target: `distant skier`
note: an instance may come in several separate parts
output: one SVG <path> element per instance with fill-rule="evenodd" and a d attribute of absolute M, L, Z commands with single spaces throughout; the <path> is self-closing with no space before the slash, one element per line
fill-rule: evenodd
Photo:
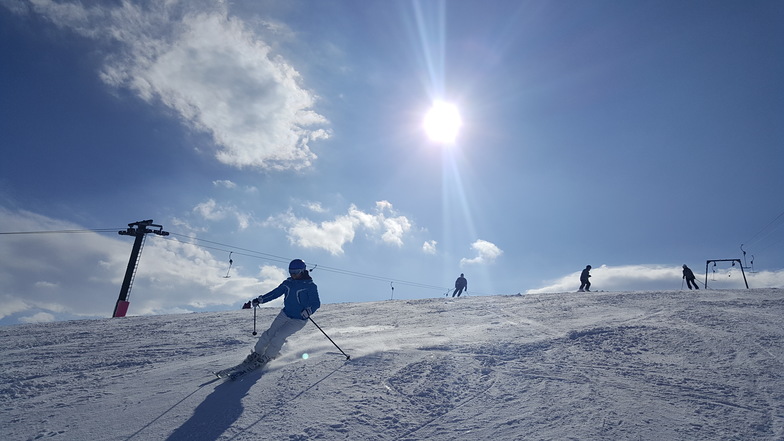
<path fill-rule="evenodd" d="M 464 289 L 467 293 L 467 281 L 462 272 L 459 277 L 456 279 L 455 284 L 455 290 L 453 293 L 452 297 L 456 297 L 454 296 L 460 297 L 461 294 Z"/>
<path fill-rule="evenodd" d="M 246 359 L 244 363 L 262 366 L 278 356 L 281 349 L 287 338 L 304 327 L 307 323 L 308 319 L 321 305 L 316 284 L 314 283 L 307 270 L 304 262 L 300 258 L 290 261 L 289 270 L 290 276 L 277 287 L 271 291 L 252 300 L 253 307 L 273 300 L 284 295 L 284 304 L 283 308 L 270 325 L 269 329 L 263 332 L 255 345 L 254 350 Z"/>
<path fill-rule="evenodd" d="M 696 278 L 692 270 L 688 268 L 686 264 L 682 265 L 683 271 L 683 279 L 685 279 L 688 287 L 691 291 L 693 285 L 695 289 L 699 290 L 699 287 L 696 282 Z"/>
<path fill-rule="evenodd" d="M 589 278 L 592 276 L 589 274 L 591 269 L 591 265 L 587 265 L 585 269 L 581 272 L 580 279 L 581 284 L 578 292 L 590 292 L 590 288 L 591 284 Z"/>

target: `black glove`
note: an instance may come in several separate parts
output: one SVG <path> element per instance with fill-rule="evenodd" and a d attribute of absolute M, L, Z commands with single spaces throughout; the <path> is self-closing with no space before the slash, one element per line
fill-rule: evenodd
<path fill-rule="evenodd" d="M 310 316 L 312 314 L 311 309 L 312 308 L 306 308 L 301 311 L 301 315 L 303 319 L 303 320 L 307 320 Z"/>

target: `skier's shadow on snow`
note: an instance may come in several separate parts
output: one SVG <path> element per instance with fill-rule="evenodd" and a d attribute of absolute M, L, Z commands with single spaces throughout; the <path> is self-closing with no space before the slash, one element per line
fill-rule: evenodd
<path fill-rule="evenodd" d="M 225 381 L 216 387 L 212 393 L 205 398 L 203 402 L 196 407 L 192 416 L 168 437 L 167 441 L 213 440 L 217 439 L 238 420 L 243 411 L 242 399 L 260 376 L 260 373 L 251 373 L 244 376 L 243 381 Z"/>

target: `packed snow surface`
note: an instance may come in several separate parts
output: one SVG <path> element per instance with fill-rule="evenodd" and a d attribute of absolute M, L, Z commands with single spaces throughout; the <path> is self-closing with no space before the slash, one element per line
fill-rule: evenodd
<path fill-rule="evenodd" d="M 649 292 L 564 293 L 509 296 L 446 298 L 324 305 L 312 318 L 351 357 L 348 361 L 312 323 L 290 339 L 281 356 L 266 368 L 234 381 L 215 380 L 210 372 L 241 362 L 253 345 L 253 310 L 63 322 L 0 327 L 0 439 L 7 440 L 545 440 L 784 440 L 784 297 L 778 289 Z M 257 311 L 257 331 L 262 332 L 278 311 L 263 307 Z"/>

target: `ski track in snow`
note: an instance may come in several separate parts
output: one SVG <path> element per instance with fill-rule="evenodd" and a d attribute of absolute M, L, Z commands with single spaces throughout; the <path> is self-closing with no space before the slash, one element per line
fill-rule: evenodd
<path fill-rule="evenodd" d="M 235 381 L 214 380 L 209 372 L 241 362 L 253 344 L 251 312 L 242 311 L 63 322 L 0 328 L 0 438 L 7 440 L 195 440 L 339 440 L 571 439 L 674 440 L 784 440 L 784 327 L 784 297 L 779 289 L 758 290 L 570 293 L 405 300 L 349 304 L 325 304 L 313 318 L 352 359 L 348 361 L 313 325 L 290 338 L 281 357 L 259 372 L 253 372 Z M 278 311 L 265 307 L 258 311 L 258 326 L 262 331 Z"/>

